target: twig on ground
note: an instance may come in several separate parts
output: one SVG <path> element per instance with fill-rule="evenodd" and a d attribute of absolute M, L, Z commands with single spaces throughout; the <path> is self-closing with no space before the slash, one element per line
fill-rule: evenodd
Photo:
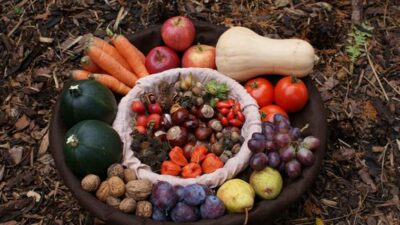
<path fill-rule="evenodd" d="M 376 78 L 380 87 L 381 88 L 386 100 L 389 101 L 389 99 L 385 90 L 380 80 L 379 76 L 376 71 L 375 66 L 374 66 L 372 61 L 369 55 L 369 50 L 368 52 L 367 46 L 368 45 L 364 44 L 366 55 L 369 63 Z"/>
<path fill-rule="evenodd" d="M 25 14 L 25 10 L 20 17 L 19 21 L 18 22 L 13 28 L 7 35 L 7 37 L 10 37 L 19 27 L 22 23 L 23 22 L 23 18 Z"/>

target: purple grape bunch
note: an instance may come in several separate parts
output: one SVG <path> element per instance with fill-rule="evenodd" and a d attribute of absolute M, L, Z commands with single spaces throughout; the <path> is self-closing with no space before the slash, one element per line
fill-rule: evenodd
<path fill-rule="evenodd" d="M 262 122 L 261 132 L 257 132 L 253 133 L 251 138 L 247 143 L 249 148 L 253 153 L 249 163 L 251 168 L 256 171 L 262 170 L 268 166 L 277 169 L 282 173 L 291 178 L 296 178 L 300 176 L 303 168 L 304 167 L 312 166 L 315 160 L 314 151 L 320 146 L 320 140 L 313 136 L 308 136 L 302 139 L 300 129 L 296 127 L 292 127 L 289 120 L 285 117 L 279 114 L 275 114 L 273 122 Z"/>
<path fill-rule="evenodd" d="M 196 221 L 202 219 L 215 219 L 220 217 L 225 214 L 225 207 L 223 203 L 208 186 L 204 185 L 194 184 L 188 185 L 184 187 L 179 185 L 174 186 L 165 181 L 161 181 L 153 186 L 152 194 L 150 198 L 153 205 L 153 210 L 152 219 L 158 221 L 190 222 Z"/>

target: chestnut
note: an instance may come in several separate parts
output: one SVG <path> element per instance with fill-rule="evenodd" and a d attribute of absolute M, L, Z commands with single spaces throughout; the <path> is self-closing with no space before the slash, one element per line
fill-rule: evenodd
<path fill-rule="evenodd" d="M 188 137 L 188 133 L 184 127 L 176 126 L 172 126 L 168 131 L 166 137 L 168 141 L 171 146 L 184 146 L 187 142 Z"/>
<path fill-rule="evenodd" d="M 201 117 L 206 118 L 204 119 L 209 119 L 213 117 L 214 116 L 214 112 L 215 112 L 213 108 L 209 105 L 205 104 L 200 108 L 200 113 Z"/>
<path fill-rule="evenodd" d="M 183 123 L 188 117 L 189 113 L 186 109 L 181 107 L 172 113 L 172 116 L 171 114 L 173 124 L 178 125 Z"/>
<path fill-rule="evenodd" d="M 195 135 L 197 139 L 197 140 L 204 141 L 210 138 L 210 137 L 212 133 L 212 129 L 208 127 L 198 127 L 195 131 Z"/>
<path fill-rule="evenodd" d="M 241 144 L 237 143 L 239 144 L 235 144 L 232 148 L 231 151 L 233 154 L 237 154 L 240 150 L 241 148 Z"/>
<path fill-rule="evenodd" d="M 195 145 L 196 144 L 192 142 L 188 142 L 187 144 L 183 146 L 183 148 L 184 156 L 188 159 L 190 159 L 191 158 L 191 154 L 194 149 Z"/>
<path fill-rule="evenodd" d="M 220 156 L 224 150 L 223 147 L 223 145 L 221 143 L 217 142 L 213 144 L 212 144 L 211 148 L 211 152 L 217 155 L 218 156 Z"/>
<path fill-rule="evenodd" d="M 166 129 L 170 128 L 173 124 L 172 123 L 172 119 L 170 114 L 162 114 L 161 124 L 161 128 L 162 127 Z"/>
<path fill-rule="evenodd" d="M 165 141 L 166 139 L 166 132 L 162 130 L 159 130 L 154 133 L 154 137 L 160 139 L 161 141 Z"/>
<path fill-rule="evenodd" d="M 208 127 L 209 127 L 216 131 L 222 131 L 223 127 L 222 123 L 216 119 L 213 119 L 208 122 Z"/>
<path fill-rule="evenodd" d="M 199 122 L 197 118 L 191 114 L 189 114 L 189 118 L 183 123 L 184 127 L 188 129 L 189 130 L 193 131 L 194 130 L 199 126 Z"/>

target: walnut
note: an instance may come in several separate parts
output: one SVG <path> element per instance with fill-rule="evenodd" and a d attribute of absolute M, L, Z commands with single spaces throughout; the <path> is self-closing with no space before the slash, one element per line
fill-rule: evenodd
<path fill-rule="evenodd" d="M 126 169 L 125 168 L 123 172 L 124 176 L 124 179 L 125 183 L 129 183 L 128 182 L 133 180 L 137 180 L 136 172 L 133 169 L 127 168 Z"/>
<path fill-rule="evenodd" d="M 138 203 L 137 201 L 136 216 L 147 217 L 147 218 L 151 217 L 152 213 L 152 204 L 148 201 L 139 201 Z"/>
<path fill-rule="evenodd" d="M 96 193 L 96 197 L 100 200 L 104 202 L 109 195 L 110 197 L 110 187 L 108 181 L 103 181 L 100 185 L 100 186 Z"/>
<path fill-rule="evenodd" d="M 136 201 L 132 198 L 126 197 L 128 198 L 123 199 L 119 205 L 119 208 L 122 212 L 127 213 L 131 213 L 135 212 L 136 206 Z"/>
<path fill-rule="evenodd" d="M 110 178 L 114 176 L 117 176 L 121 178 L 122 179 L 124 179 L 124 169 L 122 165 L 117 163 L 115 163 L 108 167 L 107 174 L 109 179 Z"/>
<path fill-rule="evenodd" d="M 119 208 L 119 206 L 121 202 L 121 200 L 117 198 L 110 196 L 109 195 L 106 199 L 106 203 L 111 206 L 115 208 Z"/>
<path fill-rule="evenodd" d="M 146 180 L 135 180 L 128 182 L 126 185 L 126 196 L 129 197 L 133 198 L 137 201 L 144 200 L 149 196 L 152 190 L 152 184 L 150 181 Z"/>
<path fill-rule="evenodd" d="M 110 178 L 109 177 L 108 181 L 110 189 L 110 195 L 114 197 L 119 197 L 125 194 L 125 185 L 123 181 L 120 177 L 116 176 L 114 176 Z"/>
<path fill-rule="evenodd" d="M 92 174 L 88 174 L 90 175 L 87 175 L 82 179 L 81 184 L 82 187 L 85 191 L 92 192 L 97 190 L 101 182 L 99 176 Z"/>

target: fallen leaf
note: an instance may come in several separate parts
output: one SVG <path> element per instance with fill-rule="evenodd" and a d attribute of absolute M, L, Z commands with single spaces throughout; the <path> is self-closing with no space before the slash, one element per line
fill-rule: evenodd
<path fill-rule="evenodd" d="M 321 203 L 327 206 L 334 207 L 337 205 L 337 202 L 332 200 L 326 199 L 321 199 Z"/>
<path fill-rule="evenodd" d="M 41 156 L 42 155 L 47 151 L 49 144 L 48 131 L 43 138 L 40 144 L 39 150 L 38 152 L 38 156 Z"/>
<path fill-rule="evenodd" d="M 385 149 L 385 147 L 381 146 L 373 146 L 372 148 L 372 152 L 377 153 L 382 153 Z"/>
<path fill-rule="evenodd" d="M 5 168 L 5 166 L 4 165 L 0 165 L 0 180 L 1 182 L 4 176 Z"/>
<path fill-rule="evenodd" d="M 306 215 L 311 216 L 316 215 L 320 215 L 321 213 L 321 209 L 310 200 L 306 200 L 306 202 L 304 204 L 304 210 L 306 214 Z"/>
<path fill-rule="evenodd" d="M 371 177 L 369 173 L 369 171 L 367 167 L 364 167 L 358 171 L 358 173 L 361 179 L 365 184 L 369 185 L 372 190 L 373 194 L 374 193 L 378 190 L 377 187 Z"/>
<path fill-rule="evenodd" d="M 275 0 L 274 3 L 275 6 L 278 7 L 283 7 L 288 5 L 289 4 L 289 0 Z"/>
<path fill-rule="evenodd" d="M 373 105 L 372 105 L 371 101 L 366 101 L 364 104 L 362 113 L 362 117 L 367 120 L 369 120 L 376 121 L 378 112 L 377 111 Z"/>
<path fill-rule="evenodd" d="M 0 223 L 0 225 L 15 225 L 18 223 L 14 220 L 10 221 L 4 223 Z"/>
<path fill-rule="evenodd" d="M 38 202 L 39 202 L 41 198 L 41 195 L 34 191 L 28 191 L 26 195 L 28 197 L 33 197 L 37 203 Z"/>
<path fill-rule="evenodd" d="M 23 147 L 21 146 L 16 146 L 12 147 L 9 151 L 9 153 L 12 158 L 15 165 L 17 165 L 21 162 L 23 153 Z"/>
<path fill-rule="evenodd" d="M 27 127 L 30 123 L 30 121 L 28 117 L 25 114 L 19 118 L 15 124 L 15 126 L 17 130 L 21 130 Z"/>
<path fill-rule="evenodd" d="M 322 219 L 318 217 L 317 217 L 315 221 L 315 225 L 324 225 L 324 223 Z"/>
<path fill-rule="evenodd" d="M 340 161 L 347 161 L 353 159 L 355 155 L 355 150 L 351 148 L 343 147 L 340 148 L 340 149 L 332 154 L 332 158 L 335 160 Z"/>

